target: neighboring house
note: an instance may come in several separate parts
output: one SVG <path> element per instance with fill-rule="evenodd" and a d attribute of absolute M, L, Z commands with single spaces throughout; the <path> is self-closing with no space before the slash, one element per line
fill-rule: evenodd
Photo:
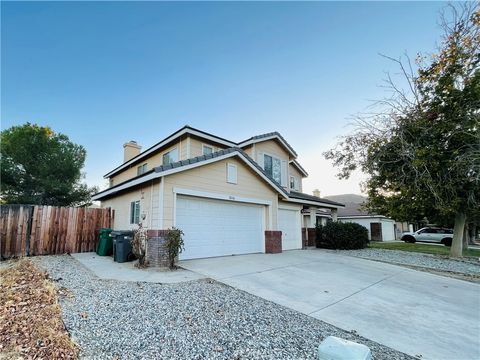
<path fill-rule="evenodd" d="M 312 225 L 310 211 L 307 209 L 302 210 L 303 217 L 303 221 L 302 225 L 304 234 L 306 229 L 310 228 L 314 228 L 320 225 L 325 225 L 327 222 L 332 220 L 332 215 L 330 210 L 326 209 L 316 209 L 315 214 L 315 221 Z M 313 192 L 313 197 L 320 198 L 320 192 L 317 188 Z M 337 201 L 335 202 L 342 203 L 341 201 Z"/>
<path fill-rule="evenodd" d="M 327 198 L 334 201 L 339 201 L 345 204 L 345 208 L 338 210 L 338 221 L 345 222 L 355 222 L 367 228 L 368 232 L 369 240 L 378 241 L 390 241 L 399 240 L 403 232 L 409 231 L 408 223 L 397 222 L 392 219 L 382 215 L 370 213 L 360 207 L 368 199 L 360 195 L 350 194 L 344 194 L 340 195 L 328 196 Z"/>
<path fill-rule="evenodd" d="M 324 225 L 328 222 L 326 221 L 332 220 L 331 212 L 327 210 L 323 209 L 318 209 L 316 212 L 316 219 L 315 226 Z M 303 215 L 303 227 L 306 228 L 312 227 L 310 225 L 310 216 L 307 208 L 307 210 L 302 211 Z"/>
<path fill-rule="evenodd" d="M 186 126 L 142 152 L 136 141 L 124 144 L 124 162 L 105 175 L 110 184 L 109 188 L 94 195 L 93 199 L 101 201 L 102 207 L 110 207 L 115 210 L 114 229 L 133 229 L 140 221 L 146 228 L 160 230 L 175 227 L 180 228 L 184 233 L 185 248 L 179 259 L 185 259 L 261 252 L 265 252 L 266 244 L 272 236 L 279 237 L 281 232 L 281 246 L 283 250 L 302 248 L 302 210 L 308 212 L 310 223 L 315 225 L 317 209 L 329 209 L 335 221 L 337 211 L 343 204 L 302 193 L 302 181 L 308 174 L 298 162 L 296 152 L 279 133 L 274 132 L 253 137 L 238 143 Z"/>

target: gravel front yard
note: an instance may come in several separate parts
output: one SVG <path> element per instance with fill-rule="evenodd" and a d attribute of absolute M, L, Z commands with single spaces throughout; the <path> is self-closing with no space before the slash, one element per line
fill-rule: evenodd
<path fill-rule="evenodd" d="M 72 257 L 65 255 L 32 258 L 35 263 L 47 270 L 65 295 L 60 300 L 65 324 L 72 337 L 81 346 L 81 354 L 84 358 L 93 359 L 119 358 L 128 359 L 314 359 L 317 347 L 324 337 L 333 335 L 363 343 L 371 348 L 376 359 L 414 359 L 406 355 L 323 322 L 211 280 L 202 280 L 170 285 L 99 280 Z"/>
<path fill-rule="evenodd" d="M 346 255 L 395 264 L 411 266 L 417 268 L 455 274 L 466 275 L 466 279 L 474 281 L 480 281 L 480 261 L 476 258 L 472 258 L 452 259 L 444 256 L 411 252 L 395 250 L 379 249 L 366 248 L 359 250 L 339 250 L 336 252 Z"/>

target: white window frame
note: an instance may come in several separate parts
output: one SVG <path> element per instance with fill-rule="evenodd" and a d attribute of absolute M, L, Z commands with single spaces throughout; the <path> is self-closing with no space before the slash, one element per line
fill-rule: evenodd
<path fill-rule="evenodd" d="M 147 167 L 147 163 L 145 163 L 143 164 L 138 166 L 137 169 L 137 176 L 140 175 L 145 174 L 143 173 L 147 172 L 148 168 Z"/>
<path fill-rule="evenodd" d="M 179 156 L 178 149 L 179 148 L 175 147 L 170 150 L 162 155 L 162 165 L 167 165 L 178 161 Z M 167 163 L 164 162 L 165 156 L 167 156 L 167 154 L 170 158 L 170 154 L 176 151 L 176 159 Z"/>
<path fill-rule="evenodd" d="M 205 153 L 205 148 L 209 148 L 211 149 L 211 153 L 213 153 L 215 150 L 213 146 L 206 144 L 202 144 L 202 155 L 210 155 Z"/>
<path fill-rule="evenodd" d="M 238 184 L 238 171 L 237 166 L 236 164 L 228 163 L 227 162 L 226 169 L 227 167 L 226 175 L 226 179 L 227 183 L 234 184 Z"/>
<path fill-rule="evenodd" d="M 293 175 L 290 175 L 290 189 L 297 191 L 299 191 L 300 187 L 299 178 Z M 292 178 L 293 180 L 293 188 L 292 185 Z"/>
<path fill-rule="evenodd" d="M 268 176 L 272 176 L 270 177 L 272 178 L 280 184 L 282 183 L 282 161 L 285 161 L 281 158 L 275 155 L 268 153 L 263 152 L 263 168 L 265 172 L 265 156 L 268 156 L 272 158 L 272 173 L 271 175 L 267 173 Z M 280 178 L 281 179 L 277 180 L 273 177 L 273 163 L 274 159 L 278 160 L 280 163 Z"/>
<path fill-rule="evenodd" d="M 141 213 L 140 204 L 140 200 L 138 200 L 130 202 L 130 213 L 129 220 L 130 224 L 139 224 L 140 222 L 140 211 Z"/>

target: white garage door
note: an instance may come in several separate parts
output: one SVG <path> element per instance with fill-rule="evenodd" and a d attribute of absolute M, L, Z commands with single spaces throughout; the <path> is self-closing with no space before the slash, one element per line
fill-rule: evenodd
<path fill-rule="evenodd" d="M 264 232 L 263 227 L 264 207 L 259 205 L 247 204 L 218 200 L 191 197 L 187 196 L 178 196 L 176 206 L 176 227 L 184 231 L 184 250 L 180 255 L 180 260 L 188 259 L 252 253 L 264 252 Z"/>
<path fill-rule="evenodd" d="M 282 230 L 282 250 L 302 249 L 301 235 L 300 214 L 300 210 L 278 209 L 278 227 L 281 232 Z"/>

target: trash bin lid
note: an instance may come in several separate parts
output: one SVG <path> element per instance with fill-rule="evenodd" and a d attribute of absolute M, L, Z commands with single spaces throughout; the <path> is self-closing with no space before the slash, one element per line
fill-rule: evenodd
<path fill-rule="evenodd" d="M 130 230 L 114 230 L 116 231 L 112 231 L 110 234 L 111 237 L 124 236 L 133 237 L 134 232 Z"/>

